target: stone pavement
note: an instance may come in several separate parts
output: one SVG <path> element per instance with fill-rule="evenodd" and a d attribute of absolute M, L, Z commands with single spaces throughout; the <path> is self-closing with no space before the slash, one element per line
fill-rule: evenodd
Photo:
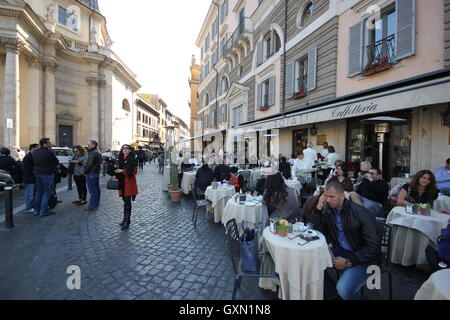
<path fill-rule="evenodd" d="M 233 286 L 233 273 L 225 242 L 224 226 L 220 224 L 214 224 L 210 215 L 208 222 L 201 213 L 195 230 L 191 221 L 192 201 L 184 197 L 181 204 L 173 204 L 166 199 L 161 187 L 162 175 L 158 174 L 156 165 L 146 166 L 146 171 L 138 176 L 140 194 L 133 204 L 132 225 L 128 231 L 123 232 L 118 225 L 122 220 L 123 203 L 115 191 L 107 191 L 103 182 L 101 208 L 98 212 L 88 213 L 70 203 L 76 198 L 75 191 L 60 193 L 59 198 L 65 201 L 56 208 L 57 215 L 44 218 L 36 217 L 21 213 L 15 216 L 16 229 L 8 231 L 0 224 L 0 299 L 77 300 L 81 299 L 166 300 L 212 300 L 231 299 Z M 399 299 L 412 299 L 427 275 L 413 268 L 399 268 L 394 275 L 394 298 Z M 258 288 L 257 279 L 243 279 L 237 298 L 248 300 L 266 300 L 277 299 L 276 294 Z M 66 283 L 69 275 L 65 272 L 70 264 L 81 267 L 81 290 L 68 290 Z M 367 295 L 369 299 L 387 298 L 385 289 L 380 292 L 371 292 Z"/>

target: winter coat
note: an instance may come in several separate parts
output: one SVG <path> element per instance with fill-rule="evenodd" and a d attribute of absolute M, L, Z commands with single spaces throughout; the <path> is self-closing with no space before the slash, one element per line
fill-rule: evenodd
<path fill-rule="evenodd" d="M 23 167 L 23 183 L 26 184 L 35 184 L 36 182 L 36 178 L 34 174 L 33 173 L 33 166 L 34 168 L 33 159 L 33 155 L 30 151 L 24 158 L 22 163 Z"/>

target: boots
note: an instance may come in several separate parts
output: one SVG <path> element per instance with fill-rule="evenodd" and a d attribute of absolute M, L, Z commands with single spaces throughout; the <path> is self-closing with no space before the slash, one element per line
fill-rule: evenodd
<path fill-rule="evenodd" d="M 131 222 L 130 220 L 131 216 L 131 212 L 126 212 L 124 216 L 124 220 L 122 224 L 121 225 L 121 230 L 128 230 Z"/>

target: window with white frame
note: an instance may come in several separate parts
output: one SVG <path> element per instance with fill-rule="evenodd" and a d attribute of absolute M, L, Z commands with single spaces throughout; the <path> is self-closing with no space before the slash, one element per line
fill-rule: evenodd
<path fill-rule="evenodd" d="M 286 66 L 286 73 L 285 84 L 286 98 L 299 98 L 307 94 L 307 92 L 315 90 L 317 85 L 317 61 L 318 51 L 316 47 L 314 47 L 308 50 L 307 54 L 301 55 L 288 62 Z"/>
<path fill-rule="evenodd" d="M 224 94 L 228 91 L 229 87 L 228 78 L 225 76 L 224 75 L 221 79 L 221 80 L 219 88 L 219 94 Z"/>
<path fill-rule="evenodd" d="M 219 21 L 220 25 L 224 22 L 226 17 L 227 17 L 228 13 L 228 0 L 224 0 L 224 2 L 220 5 L 219 14 Z"/>
<path fill-rule="evenodd" d="M 241 123 L 242 119 L 243 107 L 242 105 L 238 107 L 233 109 L 233 127 L 235 128 L 239 126 L 242 122 Z"/>
<path fill-rule="evenodd" d="M 58 15 L 58 22 L 74 31 L 78 31 L 78 16 L 74 13 L 76 12 L 70 12 L 63 7 L 59 6 Z"/>
<path fill-rule="evenodd" d="M 273 76 L 258 84 L 257 93 L 258 94 L 257 101 L 257 105 L 258 109 L 262 110 L 266 110 L 275 104 L 275 90 L 276 80 L 275 76 Z"/>
<path fill-rule="evenodd" d="M 257 47 L 257 65 L 261 64 L 272 56 L 276 53 L 281 49 L 281 41 L 279 36 L 275 30 L 272 30 L 265 35 L 262 41 L 258 42 Z"/>
<path fill-rule="evenodd" d="M 297 25 L 299 28 L 303 28 L 311 23 L 313 14 L 314 14 L 315 10 L 315 6 L 312 1 L 308 1 L 305 5 L 301 7 L 299 14 L 297 18 Z"/>
<path fill-rule="evenodd" d="M 295 61 L 295 73 L 294 92 L 297 93 L 306 93 L 307 78 L 308 72 L 308 56 L 305 56 Z"/>

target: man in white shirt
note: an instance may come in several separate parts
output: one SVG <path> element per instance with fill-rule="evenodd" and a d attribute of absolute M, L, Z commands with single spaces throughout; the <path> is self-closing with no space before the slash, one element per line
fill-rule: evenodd
<path fill-rule="evenodd" d="M 318 159 L 316 150 L 313 149 L 314 146 L 312 142 L 309 142 L 306 149 L 303 151 L 305 160 L 309 160 L 311 163 L 311 167 L 313 167 Z"/>
<path fill-rule="evenodd" d="M 327 166 L 334 169 L 336 168 L 335 163 L 338 160 L 343 160 L 340 154 L 336 152 L 335 153 L 335 148 L 332 146 L 331 146 L 328 148 L 329 152 L 327 159 Z"/>
<path fill-rule="evenodd" d="M 307 177 L 311 177 L 311 173 L 305 173 L 304 171 L 313 169 L 310 160 L 305 160 L 305 158 L 303 152 L 298 153 L 298 157 L 295 161 L 292 170 L 292 177 L 300 176 Z"/>
<path fill-rule="evenodd" d="M 292 167 L 294 164 L 296 159 L 294 154 L 292 154 L 290 160 L 289 158 L 288 162 Z"/>
<path fill-rule="evenodd" d="M 189 164 L 195 164 L 193 165 L 198 166 L 198 162 L 194 155 L 194 153 L 191 153 L 191 158 L 189 160 Z"/>
<path fill-rule="evenodd" d="M 325 160 L 326 162 L 329 153 L 328 149 L 329 145 L 328 142 L 324 142 L 323 145 L 323 150 L 321 154 L 321 156 L 324 158 L 321 160 Z"/>

